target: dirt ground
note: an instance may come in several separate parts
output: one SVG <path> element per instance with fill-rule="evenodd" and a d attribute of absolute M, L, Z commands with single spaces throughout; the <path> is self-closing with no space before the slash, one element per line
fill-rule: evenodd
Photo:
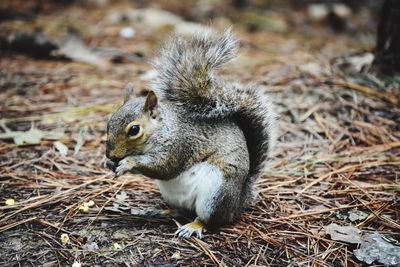
<path fill-rule="evenodd" d="M 261 7 L 240 10 L 223 1 L 210 1 L 203 5 L 188 1 L 172 1 L 168 5 L 159 0 L 150 5 L 144 1 L 92 1 L 57 2 L 45 1 L 17 1 L 7 6 L 7 14 L 15 14 L 12 19 L 1 19 L 0 90 L 1 120 L 0 149 L 0 266 L 71 266 L 75 261 L 85 266 L 348 266 L 361 266 L 366 263 L 357 258 L 354 251 L 360 248 L 360 242 L 352 243 L 328 234 L 327 226 L 334 223 L 340 226 L 355 226 L 362 234 L 377 233 L 391 239 L 393 244 L 400 241 L 400 125 L 399 78 L 384 79 L 368 73 L 350 73 L 333 58 L 374 48 L 376 15 L 366 8 L 360 8 L 340 22 L 346 24 L 345 30 L 330 22 L 313 21 L 303 6 L 292 6 L 274 1 Z M 240 57 L 220 73 L 228 79 L 256 83 L 273 97 L 279 114 L 279 140 L 264 177 L 257 182 L 258 197 L 235 224 L 208 231 L 202 240 L 174 238 L 178 223 L 186 223 L 190 218 L 142 218 L 130 214 L 130 209 L 142 209 L 155 206 L 166 207 L 154 182 L 140 175 L 125 175 L 117 178 L 104 167 L 105 157 L 106 123 L 110 113 L 122 103 L 123 88 L 128 81 L 135 83 L 138 93 L 144 94 L 153 76 L 150 62 L 161 42 L 175 29 L 185 31 L 200 24 L 188 24 L 187 21 L 209 24 L 220 30 L 231 24 L 241 41 Z M 42 29 L 41 36 L 62 48 L 69 39 L 75 46 L 60 56 L 48 55 L 37 57 L 34 48 L 10 49 L 6 43 L 19 31 L 37 34 L 38 27 Z M 121 13 L 139 9 L 159 8 L 175 13 L 180 19 L 161 13 L 147 17 L 142 13 L 130 16 Z M 62 242 L 61 234 L 68 234 L 69 242 Z M 84 203 L 95 202 L 85 213 Z M 15 199 L 15 204 L 5 205 L 7 199 Z M 350 214 L 364 214 L 355 218 Z"/>

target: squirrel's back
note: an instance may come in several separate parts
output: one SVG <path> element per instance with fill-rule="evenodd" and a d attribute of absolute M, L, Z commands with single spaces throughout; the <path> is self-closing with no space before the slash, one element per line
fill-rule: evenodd
<path fill-rule="evenodd" d="M 275 115 L 273 106 L 268 96 L 263 93 L 259 87 L 251 85 L 244 85 L 237 83 L 229 83 L 219 78 L 216 73 L 217 68 L 236 57 L 236 53 L 239 45 L 237 40 L 233 37 L 230 29 L 218 34 L 210 30 L 200 31 L 186 39 L 179 36 L 174 36 L 161 51 L 159 57 L 153 62 L 158 74 L 153 84 L 154 90 L 165 99 L 183 107 L 187 112 L 188 116 L 198 119 L 212 120 L 217 122 L 220 118 L 234 121 L 244 133 L 250 158 L 249 180 L 251 185 L 260 174 L 276 138 L 275 129 Z"/>

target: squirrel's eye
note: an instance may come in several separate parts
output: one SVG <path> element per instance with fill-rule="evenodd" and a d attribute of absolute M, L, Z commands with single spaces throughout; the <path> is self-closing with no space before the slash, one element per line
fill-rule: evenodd
<path fill-rule="evenodd" d="M 140 131 L 140 126 L 138 125 L 133 125 L 129 128 L 128 132 L 128 136 L 131 137 L 136 136 Z"/>

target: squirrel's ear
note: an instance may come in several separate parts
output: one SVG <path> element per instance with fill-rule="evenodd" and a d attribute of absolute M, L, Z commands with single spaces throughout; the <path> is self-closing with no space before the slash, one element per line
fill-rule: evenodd
<path fill-rule="evenodd" d="M 156 118 L 157 114 L 158 116 L 157 104 L 158 106 L 158 101 L 157 97 L 153 91 L 149 91 L 149 92 L 146 99 L 144 107 L 144 111 L 149 113 L 149 114 L 152 118 Z"/>
<path fill-rule="evenodd" d="M 129 82 L 125 87 L 124 99 L 124 103 L 133 98 L 134 96 L 134 87 L 133 83 Z"/>

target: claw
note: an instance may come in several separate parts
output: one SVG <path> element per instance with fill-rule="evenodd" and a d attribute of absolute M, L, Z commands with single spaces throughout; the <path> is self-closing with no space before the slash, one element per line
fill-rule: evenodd
<path fill-rule="evenodd" d="M 117 167 L 116 172 L 116 176 L 118 177 L 123 175 L 123 174 L 127 171 L 122 168 Z"/>
<path fill-rule="evenodd" d="M 176 236 L 183 238 L 188 238 L 192 236 L 194 236 L 199 239 L 200 239 L 203 237 L 202 232 L 204 228 L 204 223 L 200 221 L 200 220 L 196 218 L 193 222 L 189 223 L 179 227 L 177 231 L 175 233 Z"/>
<path fill-rule="evenodd" d="M 118 177 L 124 174 L 126 171 L 124 167 L 125 166 L 121 164 L 121 161 L 117 167 L 116 166 L 115 172 L 117 177 Z"/>
<path fill-rule="evenodd" d="M 128 157 L 127 157 L 123 159 L 118 163 L 118 165 L 115 170 L 117 178 L 118 176 L 122 176 L 125 173 L 131 170 L 134 166 L 132 163 L 130 158 Z"/>

